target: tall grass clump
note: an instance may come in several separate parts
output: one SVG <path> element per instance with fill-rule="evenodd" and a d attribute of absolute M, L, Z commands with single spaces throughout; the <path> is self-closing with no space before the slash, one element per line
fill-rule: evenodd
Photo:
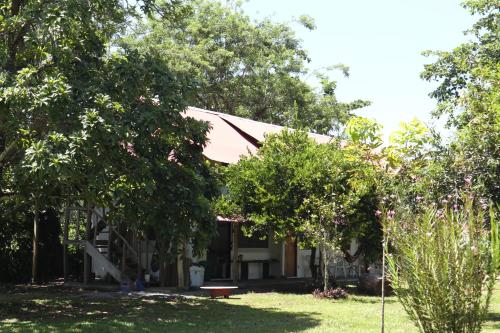
<path fill-rule="evenodd" d="M 408 214 L 394 215 L 387 217 L 384 222 L 384 227 L 388 241 L 388 275 L 397 296 L 409 316 L 414 322 L 421 332 L 430 333 L 438 332 L 465 333 L 480 332 L 489 304 L 499 264 L 499 242 L 497 218 L 498 210 L 474 205 L 473 200 L 465 197 L 461 206 L 456 205 L 439 209 L 431 207 L 424 209 L 422 213 L 412 215 Z"/>

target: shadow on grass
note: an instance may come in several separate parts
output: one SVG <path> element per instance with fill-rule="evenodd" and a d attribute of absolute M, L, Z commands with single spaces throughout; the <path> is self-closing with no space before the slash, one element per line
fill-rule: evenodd
<path fill-rule="evenodd" d="M 483 329 L 487 328 L 490 329 L 494 329 L 500 331 L 500 313 L 496 312 L 491 312 L 486 315 L 486 321 L 488 321 L 484 324 Z"/>
<path fill-rule="evenodd" d="M 352 295 L 349 299 L 350 301 L 359 303 L 372 304 L 381 304 L 381 297 L 377 296 L 366 296 Z M 391 304 L 398 303 L 397 299 L 393 297 L 389 297 L 391 298 L 385 298 L 385 304 Z"/>
<path fill-rule="evenodd" d="M 291 332 L 300 332 L 318 326 L 319 322 L 313 318 L 311 313 L 307 314 L 281 311 L 277 308 L 258 308 L 237 304 L 231 304 L 234 300 L 224 301 L 205 299 L 195 299 L 152 297 L 142 298 L 116 297 L 104 299 L 91 298 L 80 295 L 57 296 L 53 295 L 41 295 L 35 293 L 19 299 L 0 301 L 0 332 L 76 332 L 232 332 L 268 332 L 272 333 Z"/>

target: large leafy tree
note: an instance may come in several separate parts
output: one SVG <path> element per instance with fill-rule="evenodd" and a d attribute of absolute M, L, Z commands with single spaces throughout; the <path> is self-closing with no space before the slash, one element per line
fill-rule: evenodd
<path fill-rule="evenodd" d="M 497 201 L 500 196 L 500 141 L 499 137 L 500 129 L 500 113 L 499 72 L 500 54 L 499 27 L 500 11 L 497 0 L 470 0 L 462 3 L 471 13 L 479 17 L 477 21 L 466 33 L 471 37 L 471 41 L 460 45 L 451 51 L 429 51 L 425 53 L 438 58 L 433 64 L 426 65 L 422 77 L 427 80 L 434 80 L 438 82 L 438 86 L 431 94 L 438 102 L 438 106 L 434 116 L 447 116 L 449 126 L 458 130 L 450 148 L 453 159 L 450 166 L 457 178 L 473 177 L 485 186 L 482 192 L 492 200 Z"/>
<path fill-rule="evenodd" d="M 221 199 L 234 203 L 226 206 L 230 208 L 227 213 L 236 212 L 252 222 L 246 230 L 251 233 L 256 230 L 271 231 L 276 239 L 284 239 L 290 236 L 297 237 L 305 246 L 320 246 L 324 253 L 332 249 L 345 251 L 349 260 L 354 260 L 348 251 L 349 245 L 353 237 L 363 241 L 380 234 L 374 213 L 377 207 L 376 184 L 375 179 L 376 167 L 362 156 L 362 151 L 357 149 L 341 148 L 338 142 L 327 144 L 317 144 L 301 131 L 284 131 L 279 134 L 269 136 L 256 156 L 245 158 L 235 165 L 230 167 L 227 172 L 228 194 Z M 369 252 L 370 248 L 361 243 L 362 252 Z"/>
<path fill-rule="evenodd" d="M 212 228 L 210 210 L 206 202 L 213 192 L 209 172 L 201 154 L 208 126 L 181 116 L 190 85 L 189 79 L 175 72 L 155 53 L 141 53 L 124 45 L 111 47 L 114 36 L 121 35 L 128 20 L 135 16 L 139 7 L 147 14 L 153 11 L 167 17 L 182 19 L 183 12 L 177 1 L 162 2 L 159 6 L 151 1 L 138 2 L 132 7 L 121 1 L 42 1 L 12 0 L 0 4 L 0 178 L 1 192 L 0 205 L 11 200 L 35 212 L 47 206 L 59 207 L 73 200 L 83 200 L 89 205 L 114 206 L 115 221 L 123 221 L 129 227 L 154 226 L 161 242 L 183 242 L 195 233 L 209 232 Z"/>
<path fill-rule="evenodd" d="M 306 50 L 289 25 L 284 23 L 275 23 L 268 19 L 253 21 L 243 11 L 239 3 L 230 1 L 225 4 L 218 1 L 200 0 L 189 1 L 191 12 L 185 19 L 172 21 L 168 18 L 154 18 L 146 24 L 139 24 L 132 37 L 138 48 L 161 54 L 166 62 L 194 79 L 195 89 L 188 100 L 192 105 L 266 122 L 293 127 L 307 127 L 311 130 L 322 133 L 338 130 L 352 115 L 352 110 L 368 105 L 368 102 L 359 100 L 351 103 L 341 103 L 335 96 L 336 83 L 329 78 L 326 72 L 321 73 L 309 72 L 306 66 L 309 60 Z M 317 75 L 321 84 L 320 91 L 313 89 L 303 78 Z M 315 28 L 312 21 L 303 16 L 300 21 L 309 29 Z M 349 69 L 343 65 L 340 69 L 347 75 Z"/>

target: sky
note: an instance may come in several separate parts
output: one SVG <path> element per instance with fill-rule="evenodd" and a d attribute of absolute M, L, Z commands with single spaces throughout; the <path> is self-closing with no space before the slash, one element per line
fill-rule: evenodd
<path fill-rule="evenodd" d="M 383 132 L 385 140 L 391 132 L 397 129 L 401 121 L 409 121 L 416 117 L 430 125 L 442 128 L 445 121 L 434 121 L 429 114 L 437 104 L 428 95 L 436 84 L 422 80 L 419 76 L 425 63 L 433 62 L 420 54 L 425 50 L 449 50 L 470 39 L 462 33 L 471 26 L 475 19 L 460 5 L 460 0 L 278 0 L 248 0 L 244 5 L 245 12 L 253 18 L 260 19 L 267 17 L 279 22 L 290 22 L 311 58 L 309 68 L 314 69 L 340 63 L 350 66 L 350 78 L 343 78 L 340 72 L 332 74 L 332 78 L 338 81 L 337 96 L 340 100 L 346 102 L 357 99 L 365 99 L 371 101 L 372 105 L 357 112 L 361 116 L 375 119 L 384 126 Z M 311 16 L 315 21 L 317 28 L 311 32 L 293 21 L 303 14 Z"/>

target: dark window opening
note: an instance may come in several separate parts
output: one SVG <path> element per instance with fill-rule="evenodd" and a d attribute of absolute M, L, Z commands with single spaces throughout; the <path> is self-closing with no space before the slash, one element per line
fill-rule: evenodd
<path fill-rule="evenodd" d="M 240 230 L 238 242 L 239 248 L 268 248 L 268 238 L 264 233 L 254 232 L 254 234 L 250 237 L 245 236 Z"/>

